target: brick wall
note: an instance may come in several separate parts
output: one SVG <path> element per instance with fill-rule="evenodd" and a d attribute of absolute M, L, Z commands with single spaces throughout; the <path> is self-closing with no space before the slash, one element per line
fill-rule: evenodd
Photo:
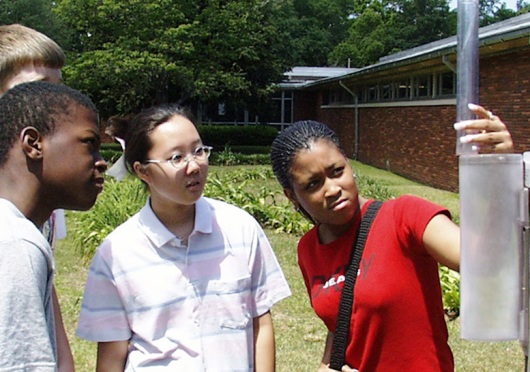
<path fill-rule="evenodd" d="M 436 187 L 456 191 L 458 184 L 457 164 L 455 154 L 455 133 L 452 126 L 455 120 L 456 112 L 455 107 L 443 106 L 437 107 L 418 107 L 366 108 L 359 111 L 359 129 L 358 160 L 365 163 L 402 175 L 410 179 Z M 354 123 L 353 110 L 322 110 L 319 120 L 327 123 L 337 131 L 349 156 L 354 154 Z"/>
<path fill-rule="evenodd" d="M 456 134 L 453 127 L 456 117 L 456 106 L 417 106 L 406 107 L 359 108 L 359 127 L 358 160 L 434 187 L 458 192 L 458 160 L 455 154 Z M 513 53 L 481 59 L 480 64 L 480 103 L 501 117 L 508 126 L 514 139 L 516 152 L 530 151 L 530 48 Z M 348 155 L 353 158 L 355 150 L 355 112 L 353 108 L 321 108 L 317 97 L 318 108 L 314 116 L 308 117 L 324 122 L 333 128 L 339 135 Z M 306 108 L 305 115 L 313 114 Z"/>
<path fill-rule="evenodd" d="M 509 128 L 514 140 L 516 152 L 530 151 L 530 47 L 518 52 L 480 60 L 480 95 L 481 103 L 492 110 L 495 114 L 499 115 Z"/>

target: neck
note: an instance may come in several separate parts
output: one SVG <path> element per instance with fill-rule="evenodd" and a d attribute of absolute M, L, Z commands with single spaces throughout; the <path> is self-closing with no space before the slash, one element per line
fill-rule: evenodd
<path fill-rule="evenodd" d="M 171 205 L 166 201 L 161 203 L 151 198 L 151 206 L 155 214 L 168 230 L 175 234 L 179 238 L 185 242 L 187 242 L 189 236 L 193 230 L 195 217 L 195 203 L 190 205 Z"/>
<path fill-rule="evenodd" d="M 0 197 L 9 201 L 14 204 L 21 213 L 38 227 L 42 226 L 49 217 L 54 208 L 49 207 L 43 202 L 44 200 L 39 191 L 40 184 L 36 178 L 32 176 L 25 177 L 25 172 L 17 172 L 17 174 L 7 171 L 8 167 L 4 167 L 4 169 L 0 174 Z"/>
<path fill-rule="evenodd" d="M 356 231 L 359 227 L 362 216 L 361 215 L 361 211 L 364 205 L 368 200 L 358 195 L 358 202 L 353 216 L 348 223 L 341 225 L 335 225 L 323 224 L 319 225 L 318 233 L 321 244 L 326 244 L 330 243 L 338 238 L 353 226 L 355 226 Z"/>

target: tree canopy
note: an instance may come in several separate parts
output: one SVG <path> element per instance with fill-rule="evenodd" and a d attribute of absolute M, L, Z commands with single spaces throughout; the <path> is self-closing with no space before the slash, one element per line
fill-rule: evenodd
<path fill-rule="evenodd" d="M 377 62 L 380 57 L 455 35 L 457 31 L 457 9 L 450 10 L 448 0 L 353 0 L 351 10 L 349 27 L 347 36 L 336 45 L 329 55 L 328 63 L 332 65 L 362 67 Z M 518 10 L 508 9 L 505 3 L 500 0 L 480 0 L 479 7 L 480 25 L 485 26 L 529 11 L 529 4 L 522 0 L 518 0 Z"/>
<path fill-rule="evenodd" d="M 74 60 L 64 71 L 69 84 L 90 92 L 106 112 L 113 111 L 124 112 L 135 111 L 145 106 L 170 101 L 188 101 L 199 97 L 203 101 L 214 101 L 222 96 L 224 100 L 258 102 L 268 95 L 272 82 L 280 81 L 284 71 L 290 67 L 286 46 L 280 38 L 273 17 L 276 11 L 274 2 L 255 0 L 222 1 L 218 0 L 59 0 L 56 13 L 80 36 L 77 41 Z"/>
<path fill-rule="evenodd" d="M 54 0 L 0 0 L 0 24 L 21 23 L 45 33 L 54 39 L 66 50 L 68 59 L 64 74 L 67 83 L 89 94 L 105 116 L 133 112 L 145 107 L 164 102 L 227 102 L 257 107 L 268 98 L 275 84 L 281 81 L 284 72 L 294 66 L 342 66 L 361 67 L 377 62 L 380 57 L 456 34 L 456 10 L 449 10 L 449 0 Z M 518 11 L 508 9 L 502 0 L 480 0 L 480 20 L 482 26 L 527 12 L 530 7 L 526 0 L 518 0 Z"/>

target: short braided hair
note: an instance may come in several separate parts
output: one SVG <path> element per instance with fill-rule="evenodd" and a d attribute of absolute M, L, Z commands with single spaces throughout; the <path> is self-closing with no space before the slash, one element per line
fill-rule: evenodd
<path fill-rule="evenodd" d="M 284 189 L 292 189 L 292 183 L 291 170 L 295 156 L 303 149 L 309 149 L 313 143 L 320 139 L 329 141 L 336 145 L 343 155 L 345 152 L 341 145 L 337 135 L 331 128 L 320 122 L 311 120 L 297 121 L 278 135 L 272 143 L 270 155 L 273 171 L 278 181 Z"/>

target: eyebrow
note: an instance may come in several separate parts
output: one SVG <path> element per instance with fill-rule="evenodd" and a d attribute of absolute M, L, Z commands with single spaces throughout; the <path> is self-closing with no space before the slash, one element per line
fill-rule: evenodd
<path fill-rule="evenodd" d="M 191 146 L 195 146 L 194 150 L 198 147 L 203 144 L 202 139 L 199 138 L 191 143 Z M 180 145 L 172 148 L 173 154 L 180 152 L 182 152 L 181 148 L 186 147 L 188 147 L 188 145 Z"/>
<path fill-rule="evenodd" d="M 91 135 L 95 137 L 97 140 L 101 141 L 101 136 L 99 131 L 97 130 L 91 129 L 87 129 L 87 135 Z"/>

